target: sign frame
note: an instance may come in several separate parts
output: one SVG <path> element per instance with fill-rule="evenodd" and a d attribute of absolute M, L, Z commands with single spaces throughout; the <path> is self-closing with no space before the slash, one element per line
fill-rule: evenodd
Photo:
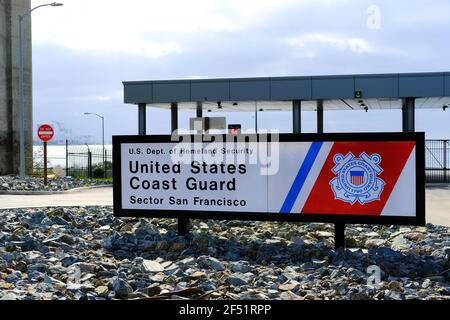
<path fill-rule="evenodd" d="M 172 140 L 172 136 L 166 135 L 142 136 L 113 136 L 113 191 L 114 217 L 128 217 L 174 219 L 223 220 L 252 221 L 323 223 L 346 224 L 395 225 L 426 226 L 425 181 L 425 132 L 416 133 L 343 133 L 321 134 L 279 134 L 279 142 L 358 142 L 383 141 L 390 142 L 412 141 L 416 143 L 416 217 L 388 216 L 347 215 L 325 214 L 276 214 L 256 212 L 232 212 L 210 211 L 154 210 L 144 210 L 122 209 L 121 145 L 121 144 L 140 143 L 158 143 L 162 144 L 178 142 Z M 238 137 L 230 135 L 223 135 L 225 141 L 232 141 Z M 254 133 L 243 136 L 255 136 Z M 189 137 L 193 140 L 194 134 Z M 205 143 L 211 142 L 209 138 Z"/>

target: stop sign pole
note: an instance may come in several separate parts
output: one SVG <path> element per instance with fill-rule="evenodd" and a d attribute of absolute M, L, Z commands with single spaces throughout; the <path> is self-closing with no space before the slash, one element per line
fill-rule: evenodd
<path fill-rule="evenodd" d="M 44 148 L 44 185 L 47 186 L 48 184 L 48 173 L 47 162 L 48 157 L 47 150 L 47 143 L 53 139 L 54 135 L 54 129 L 49 125 L 41 125 L 38 130 L 38 135 L 39 139 L 43 142 Z"/>

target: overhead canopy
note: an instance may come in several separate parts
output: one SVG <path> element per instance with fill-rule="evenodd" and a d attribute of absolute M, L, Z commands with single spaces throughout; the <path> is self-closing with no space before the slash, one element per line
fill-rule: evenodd
<path fill-rule="evenodd" d="M 163 81 L 140 81 L 124 82 L 124 99 L 126 104 L 146 104 L 153 107 L 170 109 L 173 103 L 177 103 L 179 110 L 196 110 L 199 103 L 203 104 L 203 109 L 214 112 L 253 111 L 257 110 L 274 111 L 292 110 L 292 100 L 302 100 L 302 110 L 312 111 L 317 109 L 317 100 L 324 100 L 324 110 L 361 110 L 367 108 L 374 110 L 379 109 L 402 109 L 402 98 L 416 98 L 415 108 L 441 108 L 446 105 L 450 105 L 450 73 L 410 73 L 405 74 L 346 75 L 338 76 L 292 77 L 223 79 L 185 80 Z"/>

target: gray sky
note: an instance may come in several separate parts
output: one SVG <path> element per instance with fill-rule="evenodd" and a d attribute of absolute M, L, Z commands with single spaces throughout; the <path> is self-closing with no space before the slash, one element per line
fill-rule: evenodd
<path fill-rule="evenodd" d="M 182 1 L 126 0 L 62 0 L 64 7 L 40 9 L 33 13 L 33 49 L 34 115 L 35 124 L 58 121 L 75 136 L 94 136 L 99 140 L 101 136 L 100 120 L 83 116 L 85 111 L 96 112 L 106 116 L 108 141 L 113 134 L 135 134 L 137 129 L 137 109 L 123 104 L 122 81 L 197 78 L 378 73 L 450 71 L 450 44 L 448 40 L 450 0 L 369 1 L 359 0 L 198 0 Z M 327 132 L 350 131 L 401 131 L 401 112 L 396 110 L 385 112 L 325 112 L 325 128 Z M 427 138 L 450 138 L 450 111 L 428 110 L 417 113 L 417 130 L 427 131 Z M 150 109 L 148 117 L 150 133 L 169 133 L 170 117 L 168 112 Z M 280 127 L 288 131 L 292 128 L 290 113 L 260 114 L 260 128 Z M 254 120 L 254 114 L 229 115 L 229 122 L 240 122 L 250 127 Z M 304 113 L 303 126 L 306 132 L 315 131 L 315 113 Z M 186 126 L 192 114 L 182 114 L 181 124 Z M 34 7 L 43 1 L 31 0 Z"/>

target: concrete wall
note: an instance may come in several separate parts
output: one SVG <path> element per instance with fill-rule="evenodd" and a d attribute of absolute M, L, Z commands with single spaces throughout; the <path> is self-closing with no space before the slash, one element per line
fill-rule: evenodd
<path fill-rule="evenodd" d="M 18 15 L 27 12 L 31 7 L 30 0 L 0 0 L 0 175 L 9 174 L 17 174 L 19 170 L 19 121 L 18 116 L 19 106 L 18 102 L 19 66 L 18 20 Z M 31 22 L 28 17 L 24 24 L 24 53 L 25 81 L 24 85 L 25 91 L 25 126 L 26 144 L 27 172 L 30 173 L 32 169 L 32 133 L 33 127 L 32 118 L 32 56 L 31 33 Z"/>

